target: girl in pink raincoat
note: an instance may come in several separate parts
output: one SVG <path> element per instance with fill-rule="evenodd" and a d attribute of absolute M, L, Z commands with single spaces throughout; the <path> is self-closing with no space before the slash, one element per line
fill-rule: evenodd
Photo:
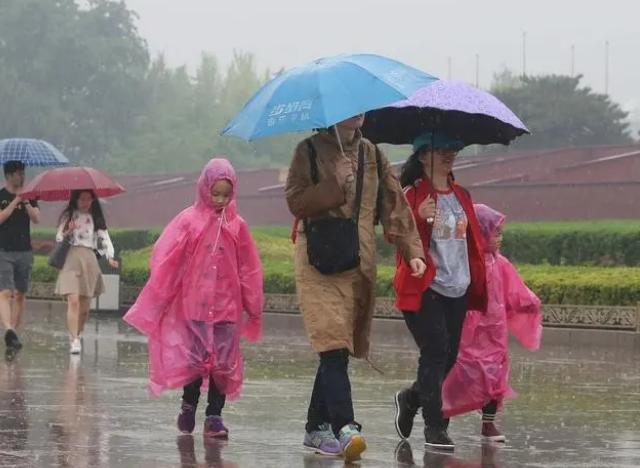
<path fill-rule="evenodd" d="M 509 385 L 508 336 L 510 331 L 524 347 L 532 351 L 539 349 L 542 330 L 540 301 L 536 295 L 528 289 L 512 264 L 499 252 L 502 240 L 502 228 L 506 216 L 485 205 L 475 204 L 474 208 L 480 225 L 484 242 L 488 297 L 488 306 L 486 314 L 478 311 L 469 311 L 465 319 L 457 361 L 445 380 L 442 392 L 444 417 L 449 417 L 474 410 L 482 410 L 482 435 L 484 439 L 501 442 L 506 440 L 494 424 L 496 413 L 505 398 L 514 397 L 515 393 Z"/>
<path fill-rule="evenodd" d="M 149 360 L 149 392 L 155 396 L 165 390 L 183 387 L 182 405 L 177 424 L 181 433 L 191 433 L 195 426 L 195 414 L 201 387 L 208 387 L 208 404 L 204 426 L 205 437 L 228 438 L 228 431 L 222 421 L 221 412 L 227 398 L 232 399 L 239 395 L 243 378 L 243 360 L 240 348 L 240 336 L 254 342 L 260 338 L 263 303 L 263 279 L 260 259 L 246 222 L 237 214 L 235 201 L 237 180 L 233 166 L 225 159 L 212 159 L 204 168 L 198 181 L 195 203 L 173 219 L 155 244 L 150 260 L 150 278 L 133 306 L 123 319 L 148 336 Z"/>

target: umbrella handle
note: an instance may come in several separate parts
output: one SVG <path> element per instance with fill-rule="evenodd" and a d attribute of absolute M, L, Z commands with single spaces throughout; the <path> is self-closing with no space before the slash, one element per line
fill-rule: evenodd
<path fill-rule="evenodd" d="M 333 125 L 334 132 L 336 137 L 339 148 L 342 155 L 342 156 L 346 158 L 341 140 L 339 133 L 337 129 L 337 125 Z"/>
<path fill-rule="evenodd" d="M 345 155 L 343 147 L 339 133 L 335 124 L 333 127 L 334 131 L 342 157 L 348 161 L 350 162 L 349 158 Z M 347 178 L 347 182 L 353 182 L 354 177 L 351 175 L 352 176 Z"/>

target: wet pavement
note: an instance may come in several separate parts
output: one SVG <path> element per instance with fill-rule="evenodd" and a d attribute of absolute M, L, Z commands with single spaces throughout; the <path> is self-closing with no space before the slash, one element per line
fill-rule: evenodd
<path fill-rule="evenodd" d="M 92 318 L 86 330 L 82 357 L 69 357 L 62 309 L 32 304 L 24 337 L 25 347 L 12 362 L 0 361 L 0 466 L 24 467 L 287 467 L 324 468 L 344 466 L 342 461 L 306 453 L 301 448 L 306 407 L 317 361 L 304 340 L 298 317 L 269 317 L 263 343 L 245 348 L 247 367 L 243 397 L 225 407 L 224 416 L 232 435 L 228 444 L 204 443 L 202 436 L 202 407 L 194 436 L 178 436 L 175 424 L 180 395 L 177 391 L 152 400 L 146 394 L 146 341 L 112 315 Z M 417 354 L 405 338 L 384 332 L 378 324 L 378 338 L 374 351 L 374 362 L 385 372 L 382 376 L 360 361 L 351 366 L 357 420 L 362 421 L 369 448 L 359 465 L 363 467 L 569 467 L 640 466 L 640 352 L 617 348 L 548 346 L 534 355 L 514 348 L 512 359 L 512 384 L 519 392 L 519 399 L 508 402 L 499 422 L 509 441 L 504 446 L 482 445 L 479 435 L 479 415 L 471 414 L 453 419 L 450 432 L 457 445 L 455 456 L 425 453 L 418 419 L 409 445 L 400 445 L 393 425 L 393 393 L 413 379 Z"/>

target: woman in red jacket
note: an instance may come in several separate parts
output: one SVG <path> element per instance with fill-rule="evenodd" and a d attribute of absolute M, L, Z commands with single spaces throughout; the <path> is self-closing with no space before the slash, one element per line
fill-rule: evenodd
<path fill-rule="evenodd" d="M 443 380 L 456 361 L 463 323 L 467 309 L 486 310 L 487 297 L 481 233 L 469 193 L 453 181 L 452 168 L 457 152 L 464 147 L 464 143 L 441 134 L 425 133 L 414 141 L 414 152 L 404 165 L 400 179 L 415 217 L 427 260 L 427 273 L 421 278 L 412 277 L 405 261 L 399 257 L 394 282 L 396 293 L 396 307 L 403 312 L 404 319 L 420 350 L 417 379 L 412 386 L 397 393 L 395 397 L 396 409 L 396 428 L 400 437 L 404 439 L 409 437 L 417 411 L 421 406 L 425 424 L 425 446 L 443 450 L 453 450 L 454 445 L 447 433 L 448 421 L 443 418 L 441 392 Z"/>

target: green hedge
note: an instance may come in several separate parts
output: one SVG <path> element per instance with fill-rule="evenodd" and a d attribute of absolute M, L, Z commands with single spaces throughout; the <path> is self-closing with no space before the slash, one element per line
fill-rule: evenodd
<path fill-rule="evenodd" d="M 640 223 L 633 221 L 599 221 L 595 222 L 559 223 L 548 222 L 540 223 L 507 223 L 505 231 L 502 252 L 514 262 L 533 264 L 548 263 L 552 265 L 589 265 L 612 266 L 640 266 Z"/>
<path fill-rule="evenodd" d="M 611 305 L 637 305 L 640 301 L 640 268 L 628 267 L 567 266 L 533 265 L 519 265 L 518 269 L 528 285 L 541 299 L 543 303 L 554 304 Z"/>
<path fill-rule="evenodd" d="M 525 223 L 507 223 L 504 235 L 502 253 L 516 263 L 526 264 L 576 265 L 611 266 L 640 266 L 640 222 L 632 221 L 596 221 L 567 223 L 555 222 Z M 386 263 L 393 263 L 395 248 L 378 235 L 377 240 L 377 248 L 380 260 Z"/>
<path fill-rule="evenodd" d="M 117 253 L 125 251 L 142 249 L 154 243 L 161 231 L 158 229 L 109 229 L 109 233 Z M 32 241 L 35 252 L 45 254 L 52 248 L 55 242 L 56 229 L 41 229 L 39 228 L 32 231 Z"/>
<path fill-rule="evenodd" d="M 523 264 L 582 265 L 617 266 L 640 266 L 640 222 L 632 221 L 608 221 L 562 223 L 556 222 L 522 223 L 507 223 L 503 243 L 503 253 L 515 262 Z M 157 239 L 160 230 L 124 229 L 109 230 L 117 252 L 138 250 L 150 245 Z M 289 240 L 290 227 L 259 227 L 252 229 L 257 241 L 262 241 L 262 248 L 271 249 L 277 248 L 280 255 L 289 255 L 291 244 Z M 38 229 L 33 231 L 34 246 L 39 253 L 45 253 L 52 247 L 55 234 L 54 229 Z M 395 248 L 378 235 L 377 246 L 381 263 L 393 264 Z"/>
<path fill-rule="evenodd" d="M 620 267 L 613 268 L 537 265 L 520 265 L 519 270 L 530 288 L 538 294 L 543 303 L 558 304 L 607 305 L 635 305 L 640 303 L 640 268 Z M 265 281 L 265 292 L 270 293 L 292 294 L 296 292 L 291 262 L 282 262 L 268 261 L 264 263 Z M 146 266 L 147 253 L 127 253 L 123 259 L 123 269 L 121 278 L 124 285 L 141 287 L 148 279 L 148 270 Z M 392 279 L 395 267 L 388 265 L 380 265 L 378 275 L 377 294 L 382 297 L 393 297 Z M 38 256 L 34 269 L 34 281 L 45 282 L 55 282 L 57 272 L 46 265 L 46 258 Z"/>
<path fill-rule="evenodd" d="M 505 252 L 519 261 L 521 273 L 529 285 L 541 298 L 544 303 L 599 305 L 634 305 L 640 302 L 640 268 L 627 267 L 575 266 L 556 266 L 552 264 L 579 262 L 604 264 L 601 257 L 599 263 L 591 260 L 597 251 L 623 252 L 617 257 L 637 266 L 640 262 L 632 263 L 634 249 L 630 241 L 626 247 L 618 243 L 625 236 L 632 241 L 640 230 L 640 224 L 613 222 L 610 223 L 574 224 L 554 223 L 519 224 L 509 225 L 505 236 Z M 269 293 L 295 293 L 292 259 L 293 247 L 289 238 L 289 227 L 267 227 L 254 229 L 253 233 L 262 257 L 265 274 L 265 290 Z M 148 277 L 148 259 L 151 247 L 136 249 L 140 244 L 150 245 L 148 241 L 157 238 L 158 231 L 115 230 L 113 237 L 125 245 L 134 247 L 122 253 L 123 270 L 122 275 L 123 284 L 131 286 L 143 286 Z M 380 242 L 384 255 L 379 268 L 377 290 L 378 296 L 393 296 L 393 290 L 391 285 L 394 269 L 392 262 L 393 250 Z M 34 272 L 34 281 L 55 282 L 56 271 L 48 267 L 44 257 L 37 257 Z M 604 243 L 606 238 L 616 239 L 616 242 Z M 557 235 L 563 240 L 549 241 Z M 580 238 L 581 248 L 574 245 Z M 515 247 L 513 239 L 521 239 Z M 595 240 L 590 236 L 594 236 L 601 240 Z"/>

